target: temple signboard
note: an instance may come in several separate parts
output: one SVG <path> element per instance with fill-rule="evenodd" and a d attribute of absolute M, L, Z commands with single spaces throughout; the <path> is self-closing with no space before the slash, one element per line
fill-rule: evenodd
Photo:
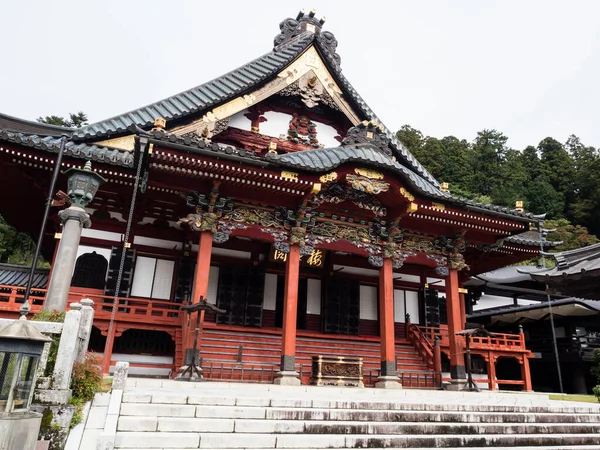
<path fill-rule="evenodd" d="M 312 267 L 319 268 L 323 267 L 325 256 L 325 251 L 321 249 L 314 249 L 309 255 L 300 255 L 300 263 L 303 265 Z M 276 262 L 287 262 L 288 254 L 280 251 L 273 247 L 272 246 L 270 253 L 270 260 Z"/>

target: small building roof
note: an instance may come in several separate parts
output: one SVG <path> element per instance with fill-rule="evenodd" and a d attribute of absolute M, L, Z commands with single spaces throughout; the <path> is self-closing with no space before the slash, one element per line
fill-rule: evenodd
<path fill-rule="evenodd" d="M 544 320 L 549 318 L 550 307 L 547 301 L 521 306 L 506 306 L 488 309 L 476 312 L 467 316 L 469 320 L 479 321 L 484 320 L 494 323 L 518 323 L 526 321 L 531 321 Z M 600 301 L 571 297 L 566 299 L 552 300 L 551 305 L 553 315 L 559 317 L 590 316 L 600 315 Z"/>
<path fill-rule="evenodd" d="M 4 285 L 22 287 L 26 287 L 29 277 L 30 267 L 26 266 L 7 264 L 0 264 L 0 285 Z M 34 273 L 32 288 L 43 289 L 47 287 L 49 274 L 49 269 L 36 269 Z"/>
<path fill-rule="evenodd" d="M 558 283 L 569 280 L 579 280 L 583 278 L 596 277 L 600 276 L 600 244 L 595 244 L 589 246 L 567 251 L 555 253 L 546 253 L 545 255 L 553 258 L 557 264 L 554 268 L 541 271 L 531 275 L 534 280 L 549 283 Z"/>

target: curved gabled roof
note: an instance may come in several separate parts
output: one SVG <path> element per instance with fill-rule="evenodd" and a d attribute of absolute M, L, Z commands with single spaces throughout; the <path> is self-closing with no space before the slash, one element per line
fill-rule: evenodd
<path fill-rule="evenodd" d="M 274 77 L 300 56 L 312 45 L 317 49 L 328 69 L 339 83 L 345 97 L 353 104 L 366 120 L 379 119 L 341 72 L 339 56 L 335 52 L 337 42 L 331 32 L 323 31 L 317 26 L 314 31 L 307 31 L 303 28 L 299 27 L 271 51 L 249 63 L 222 76 L 183 92 L 135 110 L 77 129 L 73 134 L 73 138 L 82 140 L 91 139 L 95 140 L 108 138 L 128 132 L 128 127 L 135 125 L 147 129 L 152 128 L 155 118 L 163 118 L 168 121 L 207 111 L 236 97 L 248 93 Z M 400 162 L 417 174 L 435 190 L 439 190 L 440 186 L 438 182 L 412 155 L 396 138 L 394 133 L 383 125 L 383 129 L 390 141 L 389 146 Z M 318 21 L 304 16 L 300 21 L 311 21 L 318 25 Z M 294 22 L 294 19 L 286 19 L 280 26 Z"/>
<path fill-rule="evenodd" d="M 303 33 L 292 42 L 268 53 L 241 67 L 208 82 L 167 98 L 131 111 L 78 129 L 74 134 L 74 138 L 102 138 L 127 131 L 130 126 L 135 125 L 145 128 L 153 126 L 154 120 L 158 118 L 163 118 L 167 121 L 180 118 L 212 108 L 229 100 L 245 93 L 271 78 L 292 62 L 306 50 L 313 41 L 314 37 L 313 33 Z"/>
<path fill-rule="evenodd" d="M 354 161 L 378 167 L 383 167 L 400 174 L 415 188 L 420 192 L 428 196 L 450 199 L 450 195 L 443 193 L 433 185 L 427 182 L 420 176 L 382 152 L 375 146 L 368 144 L 357 144 L 337 147 L 316 149 L 278 155 L 268 158 L 273 163 L 311 172 L 320 172 L 332 169 L 344 163 Z"/>

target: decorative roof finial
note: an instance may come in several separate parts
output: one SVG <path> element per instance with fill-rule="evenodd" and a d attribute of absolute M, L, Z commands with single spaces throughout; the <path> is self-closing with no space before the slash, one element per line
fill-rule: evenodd
<path fill-rule="evenodd" d="M 525 211 L 524 210 L 523 205 L 523 201 L 519 200 L 518 199 L 515 203 L 515 210 L 521 212 Z"/>
<path fill-rule="evenodd" d="M 347 135 L 342 141 L 342 145 L 363 144 L 370 144 L 378 148 L 382 152 L 388 156 L 392 156 L 392 153 L 389 147 L 390 138 L 385 134 L 383 126 L 379 124 L 377 120 L 373 120 L 369 121 L 365 120 L 364 121 L 349 129 Z"/>
<path fill-rule="evenodd" d="M 90 160 L 86 161 L 86 162 L 84 166 L 84 170 L 88 171 L 92 171 L 92 164 Z"/>
<path fill-rule="evenodd" d="M 441 191 L 444 192 L 449 192 L 449 183 L 445 182 L 442 182 L 441 185 Z"/>
<path fill-rule="evenodd" d="M 154 120 L 154 129 L 153 127 L 152 131 L 162 131 L 165 129 L 166 125 L 166 121 L 164 118 L 160 117 L 159 117 Z"/>

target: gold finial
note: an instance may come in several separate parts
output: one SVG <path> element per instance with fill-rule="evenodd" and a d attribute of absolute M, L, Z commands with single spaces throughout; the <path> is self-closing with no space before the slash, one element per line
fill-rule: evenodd
<path fill-rule="evenodd" d="M 164 118 L 160 117 L 154 120 L 154 129 L 153 127 L 152 131 L 164 130 L 166 126 L 166 121 Z"/>
<path fill-rule="evenodd" d="M 257 126 L 252 126 L 251 128 L 251 132 L 256 133 L 260 132 L 259 131 L 259 127 Z"/>
<path fill-rule="evenodd" d="M 441 184 L 441 191 L 444 192 L 449 192 L 449 183 L 445 182 L 444 182 L 442 183 Z"/>
<path fill-rule="evenodd" d="M 277 143 L 273 142 L 270 142 L 268 148 L 268 152 L 270 153 L 277 154 L 277 150 L 276 152 L 277 147 Z"/>
<path fill-rule="evenodd" d="M 519 200 L 518 199 L 515 203 L 515 207 L 516 211 L 523 212 L 524 210 L 523 205 L 523 201 Z"/>

